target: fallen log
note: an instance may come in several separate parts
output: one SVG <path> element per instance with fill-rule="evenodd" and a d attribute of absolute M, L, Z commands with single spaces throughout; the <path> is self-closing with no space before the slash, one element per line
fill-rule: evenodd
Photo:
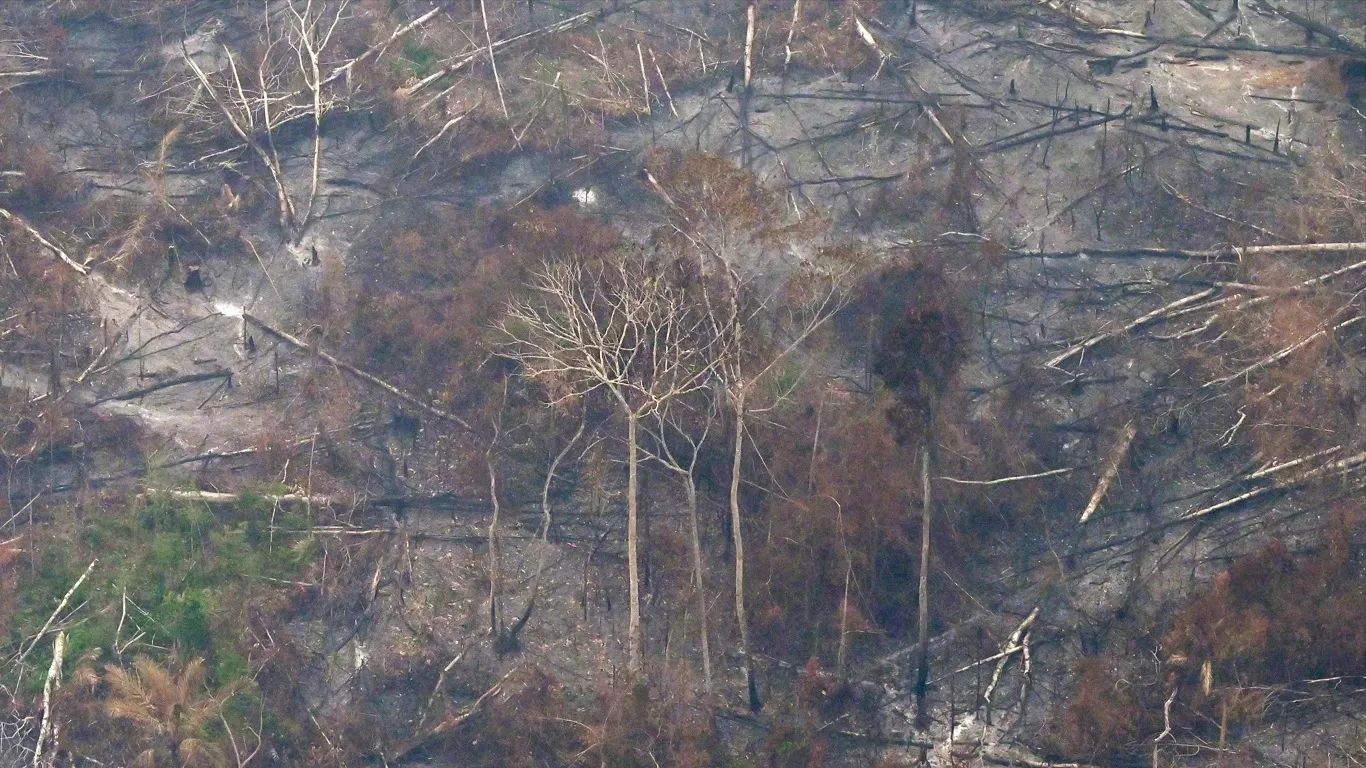
<path fill-rule="evenodd" d="M 1112 248 L 1087 248 L 1068 251 L 1035 251 L 1013 250 L 1008 258 L 1014 259 L 1037 258 L 1165 258 L 1211 262 L 1239 262 L 1246 256 L 1263 255 L 1293 255 L 1366 253 L 1366 242 L 1340 242 L 1336 243 L 1300 244 L 1278 244 L 1255 246 L 1227 246 L 1205 249 L 1185 249 L 1158 247 Z"/>
<path fill-rule="evenodd" d="M 418 734 L 401 747 L 393 757 L 396 762 L 404 760 L 433 741 L 457 729 L 480 711 L 484 703 L 490 698 L 502 694 L 504 683 L 519 669 L 515 667 L 505 674 L 466 708 L 445 718 L 426 732 Z"/>
<path fill-rule="evenodd" d="M 143 74 L 144 70 L 132 69 L 81 69 L 58 67 L 49 67 L 29 70 L 0 71 L 0 81 L 21 80 L 26 83 L 48 79 L 71 79 L 81 77 L 126 77 Z"/>
<path fill-rule="evenodd" d="M 1102 343 L 1161 320 L 1176 316 L 1177 311 L 1196 306 L 1204 306 L 1200 303 L 1214 298 L 1221 292 L 1218 288 L 1211 288 L 1174 301 L 1145 314 L 1116 330 L 1097 333 L 1070 347 L 1047 361 L 1044 366 L 1055 368 L 1075 355 L 1085 352 Z"/>
<path fill-rule="evenodd" d="M 55 703 L 54 696 L 61 687 L 63 662 L 66 643 L 66 635 L 64 631 L 58 631 L 54 641 L 52 657 L 43 688 L 42 701 L 42 718 L 37 740 L 34 748 L 32 765 L 36 768 L 49 768 L 56 765 L 55 755 L 60 749 L 59 727 L 55 715 Z M 45 748 L 49 746 L 52 756 L 44 757 Z"/>
<path fill-rule="evenodd" d="M 1270 365 L 1277 363 L 1320 338 L 1325 337 L 1331 333 L 1342 330 L 1366 319 L 1366 315 L 1359 315 L 1328 328 L 1323 328 L 1301 340 L 1269 356 L 1255 362 L 1235 373 L 1220 377 L 1205 383 L 1201 388 L 1208 388 L 1227 383 L 1246 376 Z"/>
<path fill-rule="evenodd" d="M 1124 427 L 1120 439 L 1115 446 L 1108 459 L 1104 470 L 1090 498 L 1079 519 L 1079 525 L 1086 523 L 1096 511 L 1117 476 L 1120 464 L 1128 451 L 1137 433 L 1135 423 L 1131 422 Z"/>
<path fill-rule="evenodd" d="M 246 498 L 253 498 L 280 505 L 329 507 L 344 506 L 348 508 L 377 507 L 428 508 L 473 511 L 481 511 L 488 505 L 483 499 L 459 496 L 448 493 L 406 496 L 367 497 L 363 495 L 343 497 L 293 492 L 277 494 L 250 494 L 196 490 L 169 489 L 149 487 L 139 497 L 159 496 L 179 500 L 222 506 L 239 504 Z M 353 529 L 345 529 L 348 535 L 359 535 L 376 531 Z"/>
<path fill-rule="evenodd" d="M 43 626 L 9 662 L 10 668 L 17 668 L 27 657 L 52 627 L 59 615 L 63 612 L 73 596 L 92 573 L 99 559 L 92 559 L 83 573 L 71 586 L 51 613 Z"/>
<path fill-rule="evenodd" d="M 1076 468 L 1060 468 L 1041 472 L 1014 476 L 1004 477 L 987 480 L 976 480 L 964 479 L 947 476 L 935 476 L 934 479 L 961 485 L 992 486 L 1015 482 L 1037 479 L 1071 473 Z"/>
<path fill-rule="evenodd" d="M 358 56 L 337 67 L 319 84 L 320 88 L 325 87 L 344 77 L 349 77 L 351 72 L 360 64 L 372 57 L 378 57 L 389 46 L 413 30 L 421 26 L 439 13 L 442 7 L 435 4 L 432 8 L 412 21 L 395 29 L 390 36 L 366 49 Z"/>
<path fill-rule="evenodd" d="M 89 269 L 84 265 L 77 262 L 60 247 L 49 240 L 22 217 L 4 208 L 0 208 L 0 218 L 8 222 L 35 239 L 45 248 L 51 252 L 69 266 L 80 274 L 85 275 L 89 273 Z"/>
<path fill-rule="evenodd" d="M 142 500 L 152 496 L 184 501 L 196 502 L 212 505 L 234 505 L 242 502 L 245 494 L 225 492 L 149 488 L 138 496 Z M 275 504 L 287 506 L 311 506 L 328 507 L 343 504 L 343 500 L 328 496 L 293 493 L 284 494 L 260 494 L 253 497 Z"/>
<path fill-rule="evenodd" d="M 1359 55 L 1366 55 L 1366 48 L 1352 40 L 1333 28 L 1302 15 L 1298 13 L 1265 0 L 1256 0 L 1256 5 L 1297 25 L 1308 31 L 1319 35 L 1331 41 L 1334 47 Z"/>
<path fill-rule="evenodd" d="M 1252 490 L 1213 505 L 1190 511 L 1176 519 L 1177 523 L 1192 521 L 1239 506 L 1256 498 L 1276 492 L 1294 489 L 1320 478 L 1346 474 L 1366 467 L 1366 451 L 1344 459 L 1326 464 L 1304 473 L 1273 484 Z"/>
<path fill-rule="evenodd" d="M 229 378 L 233 375 L 230 370 L 218 370 L 189 374 L 176 377 L 150 385 L 96 400 L 95 404 L 111 401 L 128 401 L 137 399 L 158 391 L 181 385 L 223 378 Z"/>
<path fill-rule="evenodd" d="M 1002 647 L 1001 653 L 990 682 L 984 693 L 983 701 L 989 709 L 994 692 L 999 683 L 1011 656 L 1025 649 L 1024 639 L 1040 613 L 1041 606 L 1036 606 L 1014 631 L 1008 640 Z"/>
<path fill-rule="evenodd" d="M 473 428 L 459 416 L 431 405 L 412 394 L 407 393 L 367 372 L 341 360 L 313 345 L 308 344 L 288 333 L 273 326 L 249 312 L 243 311 L 240 316 L 273 336 L 298 349 L 312 353 L 339 369 L 438 419 L 455 424 L 473 433 Z"/>
<path fill-rule="evenodd" d="M 1102 343 L 1151 324 L 1176 318 L 1194 312 L 1212 309 L 1236 302 L 1236 308 L 1246 308 L 1270 301 L 1277 294 L 1267 294 L 1249 299 L 1239 293 L 1220 297 L 1225 286 L 1216 286 L 1169 303 L 1142 316 L 1115 330 L 1099 332 L 1070 347 L 1047 361 L 1046 367 L 1056 367 L 1067 360 Z M 1239 255 L 1298 255 L 1316 253 L 1333 253 L 1344 254 L 1366 252 L 1366 242 L 1257 246 L 1235 249 Z M 1320 286 L 1338 277 L 1354 272 L 1366 270 L 1366 260 L 1362 260 L 1300 282 L 1287 288 L 1287 292 Z M 1104 250 L 1082 250 L 1049 257 L 1107 255 Z M 1170 254 L 1186 254 L 1182 257 L 1209 255 L 1213 251 L 1184 251 L 1161 249 Z M 1134 249 L 1110 253 L 1135 254 Z M 1034 256 L 1048 256 L 1035 251 Z"/>

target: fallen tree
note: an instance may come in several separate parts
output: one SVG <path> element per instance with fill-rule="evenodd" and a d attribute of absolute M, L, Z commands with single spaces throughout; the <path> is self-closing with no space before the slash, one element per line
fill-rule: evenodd
<path fill-rule="evenodd" d="M 311 345 L 255 316 L 249 312 L 241 311 L 241 317 L 282 341 L 300 350 L 309 352 L 366 384 L 373 386 L 427 414 L 446 422 L 453 423 L 469 431 L 475 431 L 466 421 L 453 413 L 436 407 L 411 394 L 399 389 L 393 385 L 322 350 L 315 345 Z"/>

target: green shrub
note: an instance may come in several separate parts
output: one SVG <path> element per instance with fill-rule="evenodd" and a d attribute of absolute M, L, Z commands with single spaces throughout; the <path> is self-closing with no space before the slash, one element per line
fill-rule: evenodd
<path fill-rule="evenodd" d="M 272 528 L 270 507 L 258 498 L 245 497 L 239 505 L 210 508 L 206 505 L 154 495 L 123 505 L 114 505 L 88 520 L 78 521 L 79 531 L 69 537 L 56 536 L 41 542 L 33 568 L 19 577 L 15 620 L 0 639 L 11 650 L 36 633 L 90 560 L 98 560 L 93 573 L 72 597 L 67 610 L 83 605 L 68 630 L 68 660 L 102 658 L 163 649 L 180 658 L 202 657 L 208 662 L 213 682 L 221 687 L 250 675 L 241 634 L 247 606 L 268 607 L 282 594 L 277 581 L 293 581 L 319 550 L 315 541 L 302 533 L 308 522 L 292 512 L 276 512 Z M 41 646 L 31 655 L 38 658 L 47 650 Z M 29 676 L 28 681 L 36 685 L 42 677 Z M 46 666 L 46 660 L 35 658 L 34 665 Z"/>

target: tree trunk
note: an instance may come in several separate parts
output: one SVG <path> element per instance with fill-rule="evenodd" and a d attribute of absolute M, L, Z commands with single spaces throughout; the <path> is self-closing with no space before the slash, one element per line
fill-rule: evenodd
<path fill-rule="evenodd" d="M 531 592 L 521 614 L 507 630 L 505 636 L 514 641 L 529 619 L 536 606 L 542 586 L 549 545 L 548 538 L 553 521 L 550 494 L 558 467 L 582 435 L 587 423 L 586 412 L 576 431 L 565 445 L 555 456 L 550 465 L 543 485 L 541 501 L 542 513 L 542 521 L 539 537 L 537 564 L 532 583 Z"/>
<path fill-rule="evenodd" d="M 729 499 L 731 515 L 730 520 L 734 555 L 735 595 L 735 611 L 740 638 L 742 658 L 748 693 L 749 705 L 752 711 L 757 711 L 763 707 L 759 696 L 751 657 L 744 586 L 745 556 L 741 520 L 739 491 L 742 466 L 746 398 L 743 389 L 736 398 L 735 409 L 734 438 Z"/>
<path fill-rule="evenodd" d="M 42 702 L 42 717 L 36 744 L 34 748 L 32 765 L 36 768 L 50 768 L 55 765 L 58 751 L 60 747 L 59 728 L 54 712 L 55 704 L 53 697 L 60 687 L 66 639 L 65 631 L 58 631 L 53 646 L 53 656 L 43 689 Z M 45 747 L 50 741 L 50 748 L 45 756 Z"/>
<path fill-rule="evenodd" d="M 931 486 L 930 477 L 932 429 L 927 431 L 921 457 L 921 476 L 923 501 L 921 519 L 921 545 L 918 602 L 918 665 L 915 689 L 917 727 L 924 728 L 928 722 L 925 704 L 929 675 L 929 591 L 928 587 L 931 517 Z"/>
<path fill-rule="evenodd" d="M 699 621 L 700 647 L 702 659 L 705 692 L 709 699 L 713 693 L 712 670 L 709 642 L 709 627 L 703 562 L 701 553 L 696 482 L 690 471 L 686 478 L 686 489 L 689 517 L 694 579 L 694 583 Z"/>
<path fill-rule="evenodd" d="M 642 667 L 642 642 L 640 608 L 639 600 L 640 596 L 638 553 L 638 440 L 637 436 L 638 414 L 628 410 L 627 417 L 628 468 L 627 552 L 629 591 L 628 636 L 628 671 L 634 675 L 639 674 Z"/>
<path fill-rule="evenodd" d="M 489 477 L 489 487 L 492 510 L 487 531 L 488 550 L 489 606 L 490 634 L 497 642 L 502 636 L 502 615 L 500 601 L 501 564 L 499 531 L 500 515 L 496 471 L 491 454 L 486 454 L 486 465 Z"/>

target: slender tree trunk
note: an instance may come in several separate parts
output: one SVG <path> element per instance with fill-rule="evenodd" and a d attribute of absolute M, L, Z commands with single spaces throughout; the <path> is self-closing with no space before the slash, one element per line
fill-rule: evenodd
<path fill-rule="evenodd" d="M 312 155 L 310 188 L 302 221 L 298 222 L 298 230 L 294 235 L 295 245 L 301 239 L 312 218 L 314 205 L 317 198 L 320 181 L 321 155 L 321 121 L 323 109 L 321 96 L 322 80 L 318 58 L 319 52 L 309 49 L 309 56 L 311 67 L 311 74 L 313 118 Z M 306 35 L 310 33 L 302 28 L 299 34 Z"/>
<path fill-rule="evenodd" d="M 500 518 L 500 505 L 498 494 L 496 471 L 491 454 L 486 454 L 486 465 L 489 477 L 489 487 L 492 510 L 487 531 L 488 550 L 489 606 L 490 636 L 497 640 L 501 637 L 503 620 L 500 601 L 501 561 L 499 530 Z"/>
<path fill-rule="evenodd" d="M 640 673 L 642 666 L 642 636 L 639 598 L 640 592 L 638 553 L 638 414 L 628 410 L 627 417 L 628 468 L 628 494 L 627 549 L 629 592 L 628 635 L 628 671 L 634 675 Z"/>
<path fill-rule="evenodd" d="M 845 664 L 848 635 L 849 596 L 852 573 L 852 568 L 846 552 L 846 563 L 843 594 L 840 610 L 840 619 L 839 640 L 837 653 L 836 674 L 842 681 L 845 677 L 846 664 Z"/>
<path fill-rule="evenodd" d="M 507 630 L 507 637 L 513 641 L 529 619 L 536 606 L 542 586 L 549 546 L 548 539 L 553 520 L 550 493 L 559 466 L 582 435 L 587 422 L 586 412 L 576 431 L 565 445 L 554 457 L 547 472 L 543 485 L 541 502 L 542 510 L 542 522 L 538 538 L 539 542 L 536 568 L 532 583 L 531 592 L 521 614 Z"/>
<path fill-rule="evenodd" d="M 923 502 L 921 517 L 921 545 L 918 602 L 918 665 L 915 689 L 917 727 L 924 728 L 928 722 L 925 704 L 929 675 L 929 592 L 928 583 L 931 531 L 931 448 L 932 428 L 927 431 L 921 454 L 921 475 Z"/>
<path fill-rule="evenodd" d="M 754 48 L 757 20 L 757 8 L 755 2 L 749 2 L 747 9 L 747 17 L 743 69 L 743 86 L 740 104 L 742 138 L 742 164 L 745 169 L 749 169 L 753 161 L 751 114 L 753 91 L 752 87 Z"/>
<path fill-rule="evenodd" d="M 699 628 L 704 681 L 704 690 L 709 699 L 713 693 L 712 668 L 709 641 L 709 626 L 705 585 L 704 568 L 701 552 L 696 482 L 690 471 L 686 478 L 686 488 L 690 527 L 694 582 L 700 629 Z"/>
<path fill-rule="evenodd" d="M 735 407 L 734 437 L 729 500 L 731 515 L 731 528 L 734 555 L 735 595 L 735 613 L 740 636 L 741 650 L 751 711 L 758 711 L 763 706 L 759 696 L 751 657 L 747 613 L 745 605 L 745 556 L 741 520 L 739 491 L 742 466 L 746 396 L 742 389 L 736 398 Z"/>

